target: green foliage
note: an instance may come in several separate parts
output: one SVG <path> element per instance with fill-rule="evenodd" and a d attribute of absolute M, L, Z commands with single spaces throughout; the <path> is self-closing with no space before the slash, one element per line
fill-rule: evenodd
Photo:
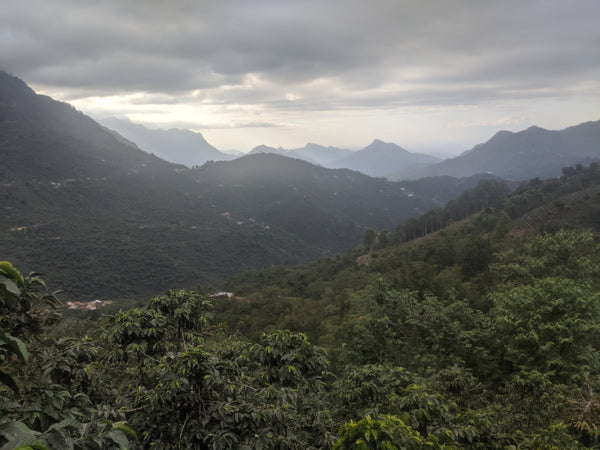
<path fill-rule="evenodd" d="M 263 336 L 261 342 L 254 345 L 242 345 L 234 343 L 209 350 L 203 345 L 192 347 L 182 353 L 166 355 L 155 364 L 151 376 L 154 380 L 134 397 L 142 412 L 132 412 L 131 421 L 144 429 L 144 442 L 169 448 L 179 441 L 187 446 L 217 448 L 247 445 L 253 448 L 293 448 L 309 444 L 317 446 L 326 445 L 330 440 L 327 425 L 318 423 L 328 418 L 318 409 L 323 391 L 323 380 L 328 376 L 327 365 L 321 350 L 311 346 L 304 336 L 286 332 Z"/>
<path fill-rule="evenodd" d="M 190 331 L 200 332 L 208 325 L 212 318 L 209 312 L 212 308 L 212 304 L 206 299 L 197 293 L 192 291 L 180 290 L 171 290 L 161 296 L 155 297 L 148 304 L 148 308 L 156 311 L 164 315 L 169 323 L 174 325 L 179 332 Z"/>
<path fill-rule="evenodd" d="M 568 382 L 571 377 L 580 376 L 586 360 L 597 358 L 600 347 L 600 305 L 588 286 L 569 279 L 550 277 L 534 281 L 532 285 L 519 286 L 506 291 L 492 294 L 495 307 L 493 314 L 493 326 L 498 340 L 502 341 L 503 357 L 506 362 L 517 368 L 524 370 L 537 370 L 543 373 L 550 373 L 555 381 Z"/>
<path fill-rule="evenodd" d="M 7 261 L 0 261 L 0 316 L 2 320 L 2 326 L 10 329 L 13 333 L 17 333 L 24 329 L 32 330 L 37 329 L 44 323 L 57 317 L 49 314 L 49 310 L 58 306 L 59 302 L 54 293 L 48 293 L 44 282 L 38 273 L 33 273 L 25 277 Z"/>
<path fill-rule="evenodd" d="M 491 269 L 498 282 L 504 286 L 522 285 L 530 283 L 536 279 L 551 276 L 569 278 L 567 279 L 595 282 L 600 276 L 600 246 L 595 242 L 593 234 L 589 231 L 579 232 L 571 230 L 561 230 L 552 234 L 538 234 L 523 246 L 499 254 Z"/>
<path fill-rule="evenodd" d="M 49 346 L 34 342 L 28 349 L 22 340 L 11 335 L 11 332 L 18 332 L 25 336 L 39 331 L 44 324 L 52 323 L 57 319 L 47 307 L 55 307 L 58 301 L 54 295 L 47 293 L 44 282 L 36 273 L 24 278 L 9 262 L 1 262 L 0 267 L 4 277 L 0 291 L 1 309 L 0 322 L 9 329 L 0 331 L 0 361 L 3 367 L 0 380 L 14 391 L 15 401 L 0 395 L 1 408 L 0 415 L 0 443 L 5 448 L 33 448 L 38 449 L 61 448 L 103 448 L 115 444 L 122 448 L 129 448 L 129 436 L 136 440 L 136 434 L 124 421 L 112 422 L 107 416 L 99 417 L 90 398 L 93 393 L 90 380 L 90 370 L 99 351 L 88 342 L 80 343 L 77 339 L 67 338 Z M 17 355 L 24 367 L 17 367 Z M 3 369 L 8 362 L 8 371 Z"/>
<path fill-rule="evenodd" d="M 403 368 L 386 365 L 366 365 L 357 367 L 350 367 L 344 377 L 336 380 L 334 392 L 336 397 L 333 402 L 337 405 L 339 417 L 357 419 L 371 413 L 394 411 L 405 389 L 416 381 L 416 376 Z"/>
<path fill-rule="evenodd" d="M 356 423 L 352 421 L 342 427 L 339 432 L 340 438 L 333 444 L 333 449 L 355 449 L 359 450 L 378 449 L 398 450 L 401 449 L 444 449 L 459 448 L 453 446 L 441 445 L 435 437 L 430 436 L 424 437 L 407 425 L 401 418 L 389 415 L 387 416 L 381 416 L 376 419 L 368 416 Z"/>
<path fill-rule="evenodd" d="M 481 272 L 486 271 L 492 259 L 493 254 L 489 240 L 479 236 L 476 236 L 469 240 L 462 250 L 460 257 L 463 275 L 467 278 L 471 278 Z"/>
<path fill-rule="evenodd" d="M 485 210 L 474 218 L 418 240 L 374 249 L 368 257 L 356 253 L 310 266 L 267 272 L 255 272 L 252 276 L 263 291 L 261 301 L 249 288 L 245 293 L 246 303 L 238 311 L 257 317 L 261 327 L 291 323 L 303 325 L 313 341 L 326 342 L 338 377 L 328 397 L 334 419 L 342 424 L 388 413 L 401 419 L 422 437 L 435 436 L 440 443 L 473 448 L 536 448 L 591 446 L 598 444 L 600 424 L 594 404 L 600 374 L 598 328 L 599 257 L 596 233 L 572 229 L 536 234 L 515 233 L 514 210 L 499 207 Z M 511 209 L 516 196 L 532 195 L 530 204 L 523 206 L 521 215 L 569 189 L 570 179 L 554 183 L 540 182 L 530 185 L 538 197 L 523 189 L 505 203 Z M 330 328 L 326 330 L 307 321 L 317 308 Z M 345 302 L 336 304 L 334 292 L 344 291 Z M 329 310 L 340 315 L 336 321 L 329 319 Z M 216 317 L 226 317 L 220 306 Z"/>
<path fill-rule="evenodd" d="M 454 200 L 451 199 L 444 208 L 434 209 L 419 217 L 408 220 L 406 224 L 396 230 L 396 233 L 401 234 L 408 240 L 422 237 L 446 227 L 453 223 L 461 220 L 487 208 L 498 207 L 511 191 L 503 182 L 491 179 L 482 179 L 473 189 L 467 190 L 462 193 Z M 494 219 L 489 221 L 488 225 L 484 231 L 490 231 L 497 225 L 498 219 Z"/>
<path fill-rule="evenodd" d="M 555 423 L 551 425 L 538 430 L 532 437 L 521 446 L 525 449 L 548 450 L 573 449 L 582 448 L 581 444 L 576 441 L 569 433 L 567 426 L 561 423 Z"/>
<path fill-rule="evenodd" d="M 381 231 L 367 256 L 362 249 L 310 265 L 289 268 L 275 267 L 238 276 L 225 288 L 236 292 L 237 299 L 217 299 L 214 306 L 203 294 L 189 290 L 172 290 L 132 308 L 73 325 L 73 317 L 58 325 L 47 320 L 53 310 L 45 302 L 43 284 L 19 275 L 4 263 L 0 288 L 4 306 L 0 350 L 4 385 L 1 390 L 0 445 L 28 445 L 41 448 L 106 448 L 138 445 L 143 448 L 474 448 L 561 448 L 598 447 L 600 440 L 600 410 L 597 406 L 600 389 L 600 311 L 598 306 L 600 253 L 595 232 L 571 230 L 516 236 L 507 209 L 485 209 L 476 217 L 423 238 L 397 245 L 391 235 L 387 245 L 380 245 Z M 558 179 L 554 183 L 536 182 L 516 196 L 531 195 L 531 204 L 539 205 L 531 190 L 542 197 L 553 195 L 566 186 Z M 565 179 L 564 184 L 585 176 L 583 168 Z"/>
<path fill-rule="evenodd" d="M 258 343 L 251 346 L 246 357 L 249 362 L 261 368 L 261 379 L 268 384 L 277 383 L 283 386 L 296 386 L 307 379 L 311 379 L 315 382 L 327 376 L 328 372 L 328 362 L 325 358 L 325 353 L 323 349 L 312 347 L 306 335 L 287 331 L 276 331 L 268 335 L 264 333 Z"/>

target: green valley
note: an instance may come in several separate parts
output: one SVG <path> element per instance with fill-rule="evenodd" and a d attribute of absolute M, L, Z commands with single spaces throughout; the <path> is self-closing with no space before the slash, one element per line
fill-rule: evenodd
<path fill-rule="evenodd" d="M 4 401 L 7 406 L 0 427 L 6 445 L 35 445 L 39 448 L 139 447 L 264 448 L 594 448 L 600 443 L 600 417 L 596 402 L 600 383 L 599 229 L 600 165 L 564 170 L 561 179 L 531 180 L 511 194 L 485 180 L 437 213 L 454 217 L 454 223 L 412 237 L 405 227 L 420 227 L 419 222 L 400 226 L 383 237 L 383 230 L 350 252 L 299 267 L 279 266 L 237 275 L 227 284 L 236 297 L 208 299 L 202 292 L 171 290 L 134 309 L 106 311 L 104 319 L 94 322 L 83 313 L 64 312 L 62 322 L 55 313 L 61 309 L 36 276 L 24 277 L 9 263 L 0 264 Z M 461 211 L 479 211 L 461 217 Z"/>

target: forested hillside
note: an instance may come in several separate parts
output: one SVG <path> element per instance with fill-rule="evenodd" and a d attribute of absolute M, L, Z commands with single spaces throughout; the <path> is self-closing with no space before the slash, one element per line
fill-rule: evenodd
<path fill-rule="evenodd" d="M 488 180 L 439 212 L 439 217 L 453 217 L 452 223 L 414 236 L 401 226 L 386 233 L 366 233 L 364 245 L 346 254 L 295 267 L 278 267 L 241 274 L 229 282 L 236 298 L 208 300 L 201 292 L 171 290 L 139 307 L 109 314 L 99 322 L 88 322 L 82 313 L 58 320 L 55 297 L 48 295 L 36 274 L 25 278 L 9 263 L 0 263 L 1 367 L 4 406 L 0 418 L 0 435 L 8 447 L 27 444 L 39 448 L 146 447 L 241 448 L 482 448 L 596 448 L 600 443 L 600 413 L 597 396 L 600 389 L 600 165 L 565 169 L 560 179 L 532 180 L 508 195 L 496 181 Z"/>
<path fill-rule="evenodd" d="M 37 94 L 17 78 L 0 71 L 0 209 L 0 246 L 3 258 L 11 261 L 25 272 L 36 270 L 46 274 L 47 281 L 64 289 L 66 298 L 83 300 L 124 298 L 152 296 L 172 287 L 215 286 L 234 273 L 275 264 L 297 264 L 349 249 L 359 244 L 366 228 L 382 229 L 390 227 L 442 204 L 445 199 L 426 189 L 409 191 L 401 184 L 389 182 L 346 170 L 331 170 L 276 155 L 252 155 L 232 162 L 212 163 L 193 169 L 168 163 L 135 147 L 67 104 Z M 462 181 L 453 179 L 434 191 L 460 193 Z"/>

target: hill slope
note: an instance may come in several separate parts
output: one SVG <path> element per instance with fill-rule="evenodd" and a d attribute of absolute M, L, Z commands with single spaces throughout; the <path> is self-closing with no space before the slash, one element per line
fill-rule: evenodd
<path fill-rule="evenodd" d="M 12 180 L 19 177 L 27 177 L 43 180 L 90 177 L 95 178 L 125 174 L 129 171 L 140 167 L 157 168 L 166 166 L 164 162 L 135 148 L 120 143 L 105 129 L 88 117 L 77 111 L 70 105 L 55 101 L 48 97 L 35 94 L 24 82 L 0 71 L 0 134 L 2 141 L 0 146 L 1 176 L 6 180 Z"/>
<path fill-rule="evenodd" d="M 416 195 L 410 195 L 400 184 L 372 178 L 357 172 L 341 169 L 335 170 L 327 169 L 299 160 L 273 154 L 254 154 L 233 161 L 208 163 L 194 171 L 198 184 L 213 204 L 233 213 L 238 221 L 258 220 L 281 228 L 318 247 L 343 251 L 361 242 L 366 228 L 388 228 L 417 214 L 422 213 L 436 205 L 435 201 Z"/>
<path fill-rule="evenodd" d="M 468 176 L 477 173 L 487 172 L 502 178 L 514 180 L 524 180 L 536 177 L 544 178 L 558 176 L 562 168 L 580 163 L 584 164 L 600 159 L 600 121 L 588 122 L 561 130 L 548 130 L 537 127 L 532 127 L 517 133 L 500 131 L 485 143 L 479 145 L 455 158 L 449 159 L 423 169 L 411 172 L 405 171 L 395 174 L 393 179 L 410 178 L 418 178 L 426 176 L 447 175 L 458 177 Z"/>
<path fill-rule="evenodd" d="M 231 273 L 268 264 L 306 261 L 321 254 L 321 250 L 280 229 L 249 224 L 241 226 L 221 215 L 222 211 L 209 203 L 189 170 L 161 160 L 117 139 L 106 129 L 66 104 L 36 94 L 20 80 L 0 72 L 0 129 L 2 140 L 0 148 L 2 184 L 0 188 L 2 211 L 0 218 L 2 258 L 14 261 L 25 270 L 38 270 L 48 274 L 48 281 L 64 287 L 67 298 L 77 295 L 85 298 L 151 295 L 176 285 L 183 286 L 210 282 Z"/>
<path fill-rule="evenodd" d="M 458 206 L 478 212 L 434 232 L 410 235 L 411 222 L 387 233 L 387 245 L 375 245 L 370 248 L 358 247 L 343 255 L 296 267 L 274 267 L 236 275 L 227 288 L 244 297 L 245 301 L 235 305 L 219 306 L 219 315 L 231 328 L 251 337 L 270 327 L 288 328 L 309 333 L 312 340 L 328 346 L 335 352 L 340 351 L 340 343 L 349 338 L 342 325 L 346 319 L 359 321 L 366 320 L 371 311 L 367 309 L 354 315 L 349 311 L 365 298 L 373 298 L 382 288 L 407 289 L 419 293 L 419 301 L 426 301 L 432 293 L 452 304 L 465 300 L 475 308 L 487 312 L 490 307 L 489 290 L 498 280 L 487 271 L 495 262 L 503 267 L 495 274 L 503 280 L 514 267 L 497 254 L 506 251 L 511 258 L 522 258 L 523 244 L 566 229 L 574 232 L 592 230 L 598 243 L 600 231 L 600 164 L 593 164 L 589 168 L 567 169 L 561 179 L 533 180 L 502 199 L 498 197 L 491 207 L 478 209 L 478 189 L 464 192 L 459 205 L 450 204 L 441 212 L 452 213 Z M 541 264 L 553 258 L 560 262 L 552 269 L 560 273 L 577 258 L 582 258 L 583 268 L 598 270 L 577 253 L 570 259 L 555 250 L 561 246 L 568 246 L 573 243 L 559 239 L 548 251 L 554 255 L 542 261 L 539 254 L 526 260 L 540 272 Z M 592 243 L 580 251 L 598 252 L 598 247 Z M 425 216 L 416 220 L 423 222 Z"/>

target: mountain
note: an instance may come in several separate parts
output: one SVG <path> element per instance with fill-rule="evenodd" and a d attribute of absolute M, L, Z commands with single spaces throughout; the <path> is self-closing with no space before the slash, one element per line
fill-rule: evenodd
<path fill-rule="evenodd" d="M 260 153 L 246 156 L 229 162 L 212 162 L 194 170 L 198 185 L 212 203 L 236 216 L 236 220 L 245 222 L 260 221 L 282 229 L 317 247 L 343 251 L 361 242 L 366 228 L 379 229 L 393 227 L 420 212 L 424 212 L 437 205 L 434 201 L 418 195 L 411 195 L 399 184 L 369 177 L 361 173 L 344 169 L 328 169 L 300 160 L 274 154 Z"/>
<path fill-rule="evenodd" d="M 421 154 L 411 153 L 396 144 L 383 142 L 375 139 L 370 145 L 359 151 L 353 151 L 330 146 L 326 147 L 318 144 L 308 143 L 305 147 L 294 149 L 277 148 L 261 145 L 254 148 L 249 154 L 270 153 L 302 160 L 331 169 L 350 169 L 374 177 L 385 177 L 398 168 L 402 168 L 402 171 L 413 170 L 441 161 L 437 157 Z"/>
<path fill-rule="evenodd" d="M 22 178 L 41 180 L 57 180 L 69 178 L 95 178 L 124 175 L 143 166 L 148 170 L 167 167 L 166 163 L 157 158 L 131 146 L 119 142 L 104 128 L 69 105 L 35 93 L 21 80 L 0 71 L 0 135 L 2 140 L 0 147 L 0 176 L 7 181 Z"/>
<path fill-rule="evenodd" d="M 311 158 L 300 154 L 293 150 L 285 149 L 281 147 L 277 148 L 272 147 L 265 145 L 260 145 L 253 148 L 247 155 L 266 154 L 273 154 L 283 156 L 290 158 L 299 159 L 309 162 L 313 164 L 317 164 L 317 162 Z"/>
<path fill-rule="evenodd" d="M 439 161 L 439 158 L 428 155 L 412 153 L 393 143 L 386 143 L 380 140 L 376 139 L 369 145 L 361 150 L 355 152 L 340 159 L 329 162 L 326 167 L 335 168 L 346 168 L 359 171 L 370 176 L 379 177 L 385 177 L 396 170 L 411 171 Z"/>
<path fill-rule="evenodd" d="M 126 119 L 109 118 L 102 120 L 102 124 L 134 143 L 140 148 L 167 161 L 188 166 L 201 165 L 210 160 L 229 160 L 234 158 L 235 156 L 220 151 L 206 141 L 202 134 L 185 129 L 154 130 L 148 129 L 142 125 L 134 123 Z"/>
<path fill-rule="evenodd" d="M 425 176 L 446 175 L 462 177 L 478 173 L 487 172 L 505 179 L 522 180 L 538 177 L 542 178 L 559 176 L 563 167 L 565 167 L 600 159 L 600 121 L 588 122 L 561 130 L 548 130 L 534 126 L 519 132 L 499 131 L 488 141 L 478 145 L 456 157 L 416 171 L 403 171 L 395 174 L 392 179 L 411 178 L 420 178 Z"/>
<path fill-rule="evenodd" d="M 244 270 L 268 265 L 306 262 L 319 256 L 349 249 L 361 242 L 366 228 L 390 228 L 437 205 L 435 201 L 406 191 L 403 186 L 347 170 L 332 170 L 283 156 L 266 154 L 250 155 L 233 161 L 211 162 L 193 169 L 167 162 L 142 150 L 66 104 L 34 93 L 22 80 L 0 72 L 0 206 L 0 244 L 3 259 L 12 261 L 24 270 L 37 270 L 48 274 L 47 281 L 56 286 L 64 286 L 65 296 L 86 299 L 153 295 L 173 286 L 216 285 L 225 277 Z"/>
<path fill-rule="evenodd" d="M 340 159 L 353 153 L 352 151 L 346 149 L 342 149 L 330 146 L 326 147 L 318 144 L 308 143 L 305 147 L 294 149 L 275 148 L 264 145 L 257 146 L 247 154 L 254 154 L 267 153 L 276 154 L 306 161 L 308 162 L 326 167 L 329 162 Z"/>
<path fill-rule="evenodd" d="M 294 154 L 307 161 L 313 161 L 317 164 L 327 167 L 327 165 L 333 161 L 341 159 L 353 153 L 351 150 L 338 148 L 330 146 L 326 147 L 318 144 L 308 143 L 305 147 L 296 149 L 293 150 Z"/>
<path fill-rule="evenodd" d="M 287 264 L 315 259 L 324 251 L 277 227 L 254 223 L 240 224 L 223 215 L 224 210 L 209 202 L 191 170 L 162 160 L 118 139 L 105 128 L 68 105 L 34 93 L 24 82 L 0 71 L 0 206 L 0 245 L 2 256 L 27 270 L 36 270 L 48 274 L 47 281 L 64 288 L 66 298 L 88 299 L 154 295 L 171 287 L 218 283 L 223 276 L 251 268 L 277 263 Z"/>

